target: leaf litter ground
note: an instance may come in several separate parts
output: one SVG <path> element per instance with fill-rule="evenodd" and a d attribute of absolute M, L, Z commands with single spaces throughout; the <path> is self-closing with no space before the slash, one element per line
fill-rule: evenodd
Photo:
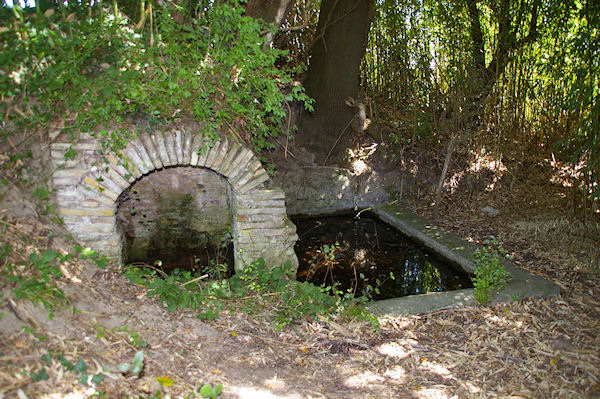
<path fill-rule="evenodd" d="M 555 398 L 598 397 L 600 393 L 600 282 L 597 265 L 599 242 L 596 230 L 578 226 L 576 220 L 542 205 L 528 209 L 516 202 L 517 194 L 496 204 L 491 197 L 447 200 L 438 223 L 471 241 L 480 242 L 491 236 L 498 237 L 519 266 L 546 276 L 560 285 L 562 292 L 557 298 L 529 299 L 482 308 L 474 306 L 413 316 L 380 317 L 381 329 L 374 332 L 367 322 L 350 324 L 337 320 L 300 320 L 277 332 L 266 316 L 224 311 L 216 321 L 200 321 L 193 312 L 167 312 L 155 298 L 146 298 L 146 289 L 132 285 L 117 272 L 103 271 L 83 261 L 73 262 L 64 271 L 68 279 L 59 285 L 73 301 L 49 321 L 48 312 L 25 301 L 17 301 L 4 282 L 0 342 L 0 397 L 55 398 L 87 397 L 102 391 L 107 398 L 134 397 L 155 397 L 157 391 L 176 397 L 188 397 L 203 384 L 223 384 L 222 398 L 485 398 L 490 397 Z M 33 217 L 17 216 L 6 206 L 2 206 L 2 239 L 26 253 L 35 247 L 47 245 L 68 251 L 73 244 L 64 239 L 67 235 Z M 131 361 L 138 350 L 144 350 L 146 364 L 140 377 L 123 375 L 116 370 L 119 364 Z M 481 215 L 473 204 L 490 203 L 501 208 L 513 210 L 494 218 Z M 82 372 L 65 366 L 65 360 L 74 366 L 81 358 L 90 385 L 81 385 Z M 430 209 L 413 203 L 412 209 L 426 216 L 433 217 Z M 102 374 L 104 380 L 91 384 L 91 377 Z"/>

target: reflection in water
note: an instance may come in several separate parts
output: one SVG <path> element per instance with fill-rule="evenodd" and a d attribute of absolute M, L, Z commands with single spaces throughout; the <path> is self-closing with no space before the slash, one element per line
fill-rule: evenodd
<path fill-rule="evenodd" d="M 298 271 L 298 281 L 310 281 L 317 285 L 338 283 L 342 291 L 352 290 L 358 296 L 368 292 L 375 299 L 383 299 L 430 292 L 443 291 L 472 287 L 470 278 L 418 247 L 411 241 L 392 227 L 382 222 L 374 214 L 362 213 L 358 219 L 351 215 L 333 216 L 299 217 L 293 218 L 300 238 L 295 247 L 300 263 Z"/>

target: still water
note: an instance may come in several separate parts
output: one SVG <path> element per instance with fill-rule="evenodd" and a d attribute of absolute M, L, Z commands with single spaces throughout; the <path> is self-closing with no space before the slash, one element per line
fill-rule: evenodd
<path fill-rule="evenodd" d="M 473 287 L 469 277 L 415 244 L 392 227 L 381 221 L 374 214 L 363 212 L 358 218 L 353 214 L 345 215 L 306 217 L 300 216 L 292 218 L 297 227 L 299 238 L 295 248 L 300 263 L 297 275 L 298 281 L 309 281 L 317 285 L 324 284 L 328 286 L 337 283 L 344 292 L 351 290 L 357 296 L 367 293 L 375 300 L 384 299 L 431 292 L 446 291 Z"/>

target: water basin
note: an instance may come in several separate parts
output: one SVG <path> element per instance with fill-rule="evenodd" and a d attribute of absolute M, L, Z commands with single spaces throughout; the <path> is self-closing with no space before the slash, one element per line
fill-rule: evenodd
<path fill-rule="evenodd" d="M 353 214 L 292 217 L 300 237 L 295 247 L 300 263 L 297 275 L 298 281 L 309 281 L 317 285 L 330 285 L 337 283 L 340 289 L 346 293 L 349 289 L 357 296 L 368 294 L 372 299 L 377 300 L 434 292 L 448 291 L 472 287 L 472 282 L 467 274 L 435 256 L 371 213 L 365 211 L 359 215 Z"/>

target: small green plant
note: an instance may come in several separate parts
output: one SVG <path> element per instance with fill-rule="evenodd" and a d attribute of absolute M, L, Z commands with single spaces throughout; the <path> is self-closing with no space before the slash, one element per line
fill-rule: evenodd
<path fill-rule="evenodd" d="M 24 332 L 28 334 L 29 334 L 40 342 L 43 342 L 47 341 L 47 337 L 38 333 L 34 328 L 29 327 L 25 325 L 22 325 L 21 327 Z"/>
<path fill-rule="evenodd" d="M 53 358 L 57 360 L 63 368 L 69 371 L 74 372 L 79 374 L 78 382 L 85 386 L 88 386 L 88 380 L 97 385 L 102 382 L 105 378 L 104 374 L 100 373 L 94 374 L 90 380 L 87 372 L 88 366 L 80 357 L 75 364 L 70 361 L 61 353 L 47 353 L 41 356 L 41 359 L 44 363 L 49 364 Z M 39 373 L 29 372 L 34 382 L 48 379 L 45 369 L 42 368 Z"/>
<path fill-rule="evenodd" d="M 214 387 L 210 384 L 206 384 L 201 387 L 199 391 L 200 395 L 204 398 L 216 399 L 222 392 L 223 387 L 222 384 L 220 384 Z"/>
<path fill-rule="evenodd" d="M 221 279 L 227 276 L 227 272 L 229 271 L 229 265 L 225 262 L 221 263 L 214 259 L 211 259 L 208 265 L 202 268 L 202 272 L 208 275 L 209 278 L 214 279 Z M 196 258 L 196 263 L 198 263 L 198 258 Z"/>
<path fill-rule="evenodd" d="M 491 245 L 484 247 L 475 251 L 477 267 L 474 272 L 475 277 L 473 278 L 474 292 L 475 298 L 478 303 L 483 306 L 490 302 L 495 295 L 501 290 L 505 288 L 510 276 L 500 261 L 502 256 L 506 254 L 504 250 L 494 241 Z"/>
<path fill-rule="evenodd" d="M 141 351 L 136 352 L 131 363 L 122 363 L 117 366 L 119 371 L 124 374 L 129 374 L 135 377 L 139 377 L 144 367 L 144 355 L 142 349 Z"/>
<path fill-rule="evenodd" d="M 199 258 L 195 257 L 195 262 L 196 268 L 201 269 L 203 274 L 206 274 L 209 279 L 214 280 L 222 280 L 226 278 L 230 275 L 230 270 L 227 261 L 227 252 L 233 240 L 230 229 L 218 239 L 219 243 L 214 248 L 214 252 L 212 258 L 208 261 L 208 265 L 201 266 Z M 218 241 L 213 237 L 209 237 L 209 242 Z"/>
<path fill-rule="evenodd" d="M 49 376 L 44 368 L 43 368 L 38 372 L 30 371 L 29 374 L 32 379 L 34 383 L 41 381 L 48 380 Z"/>
<path fill-rule="evenodd" d="M 101 255 L 96 251 L 88 247 L 84 248 L 80 246 L 75 246 L 75 252 L 79 254 L 82 259 L 88 259 L 95 263 L 98 267 L 102 269 L 106 269 L 108 261 L 108 259 L 105 255 Z"/>
<path fill-rule="evenodd" d="M 57 251 L 48 249 L 41 254 L 31 253 L 27 262 L 14 263 L 10 261 L 9 255 L 13 252 L 10 245 L 6 244 L 2 246 L 0 252 L 6 256 L 0 262 L 4 267 L 0 269 L 0 273 L 5 274 L 7 280 L 13 283 L 15 286 L 13 291 L 17 299 L 27 299 L 34 303 L 41 303 L 45 308 L 51 312 L 48 317 L 53 318 L 53 312 L 57 306 L 65 305 L 67 299 L 62 290 L 56 286 L 56 282 L 63 276 L 60 265 L 72 257 L 72 255 L 62 255 Z"/>
<path fill-rule="evenodd" d="M 299 282 L 294 279 L 294 271 L 289 263 L 271 268 L 266 265 L 263 259 L 258 259 L 228 279 L 224 278 L 211 280 L 205 280 L 203 275 L 198 276 L 188 271 L 175 270 L 169 275 L 160 274 L 154 269 L 134 267 L 127 268 L 126 275 L 132 283 L 143 285 L 148 288 L 147 296 L 158 296 L 169 311 L 187 308 L 198 311 L 198 318 L 212 320 L 219 317 L 221 311 L 226 308 L 231 310 L 238 309 L 251 314 L 268 314 L 273 316 L 275 328 L 279 329 L 302 317 L 316 317 L 320 314 L 328 314 L 353 309 L 347 316 L 363 319 L 364 312 L 354 309 L 353 306 L 364 307 L 364 300 L 354 298 L 353 292 L 343 293 L 338 292 L 336 286 L 316 286 L 307 282 Z"/>
<path fill-rule="evenodd" d="M 309 264 L 309 270 L 307 274 L 307 279 L 311 279 L 314 274 L 321 268 L 326 267 L 327 271 L 325 278 L 329 275 L 336 263 L 335 258 L 336 251 L 339 250 L 340 246 L 338 242 L 334 242 L 336 243 L 330 245 L 326 244 L 322 245 L 319 249 L 317 249 L 308 262 Z M 332 282 L 333 280 L 333 274 L 332 277 Z"/>
<path fill-rule="evenodd" d="M 51 192 L 46 185 L 39 185 L 34 189 L 33 194 L 37 201 L 38 208 L 42 211 L 43 214 L 47 215 L 51 213 L 53 209 L 53 204 L 50 202 Z"/>
<path fill-rule="evenodd" d="M 129 342 L 130 344 L 139 348 L 147 348 L 148 344 L 145 340 L 143 340 L 142 336 L 134 330 L 129 328 L 127 324 L 126 324 L 121 327 L 116 328 L 116 327 L 111 330 L 117 332 L 124 332 L 129 334 Z M 101 333 L 101 329 L 99 332 Z"/>

